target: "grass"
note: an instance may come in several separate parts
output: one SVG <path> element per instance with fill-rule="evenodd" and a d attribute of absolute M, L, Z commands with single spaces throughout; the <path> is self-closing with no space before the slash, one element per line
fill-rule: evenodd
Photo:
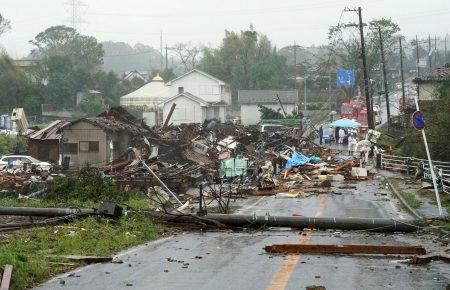
<path fill-rule="evenodd" d="M 442 193 L 439 194 L 440 197 L 441 205 L 444 211 L 448 213 L 450 212 L 450 194 Z M 429 190 L 419 190 L 418 193 L 422 196 L 426 198 L 430 199 L 433 204 L 437 204 L 436 197 L 434 192 Z M 443 229 L 447 231 L 450 231 L 450 222 L 448 221 L 436 221 L 432 224 L 439 226 Z"/>
<path fill-rule="evenodd" d="M 162 225 L 154 223 L 151 218 L 141 215 L 134 215 L 115 220 L 111 219 L 90 217 L 67 224 L 30 229 L 0 237 L 0 265 L 11 264 L 13 268 L 12 282 L 11 289 L 22 289 L 33 286 L 45 281 L 51 276 L 84 265 L 80 262 L 75 262 L 53 257 L 60 255 L 111 255 L 119 251 L 159 237 L 164 230 Z M 21 203 L 11 199 L 0 199 L 0 206 L 30 206 L 49 207 L 56 206 L 59 204 L 30 200 Z M 139 209 L 149 208 L 146 200 L 131 199 L 126 203 L 134 208 Z"/>
<path fill-rule="evenodd" d="M 414 192 L 410 192 L 404 191 L 402 185 L 402 181 L 400 180 L 392 180 L 392 183 L 394 187 L 400 194 L 403 197 L 407 204 L 413 208 L 418 208 L 422 203 L 422 201 L 418 200 Z"/>

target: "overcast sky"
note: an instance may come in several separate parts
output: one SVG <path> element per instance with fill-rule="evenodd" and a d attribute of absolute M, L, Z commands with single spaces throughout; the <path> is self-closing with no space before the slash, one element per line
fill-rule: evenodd
<path fill-rule="evenodd" d="M 0 43 L 14 59 L 28 54 L 31 48 L 28 41 L 40 32 L 53 25 L 71 25 L 72 11 L 71 7 L 64 3 L 82 1 L 83 5 L 78 10 L 83 22 L 80 27 L 82 33 L 94 36 L 100 41 L 110 40 L 127 42 L 133 45 L 138 42 L 150 45 L 159 49 L 160 31 L 163 30 L 163 42 L 170 44 L 191 41 L 217 47 L 224 35 L 224 30 L 242 30 L 248 28 L 251 23 L 257 31 L 266 34 L 279 48 L 294 43 L 304 46 L 325 44 L 328 26 L 337 24 L 344 7 L 362 6 L 364 20 L 383 17 L 389 17 L 399 24 L 403 35 L 409 38 L 417 34 L 424 37 L 428 34 L 442 36 L 450 32 L 450 0 L 276 0 L 125 0 L 0 0 L 0 13 L 11 21 L 12 29 L 0 38 Z M 347 12 L 342 14 L 342 22 L 357 21 L 357 13 Z"/>

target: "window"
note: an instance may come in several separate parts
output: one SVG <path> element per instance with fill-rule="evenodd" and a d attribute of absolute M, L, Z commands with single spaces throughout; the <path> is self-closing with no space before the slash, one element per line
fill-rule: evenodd
<path fill-rule="evenodd" d="M 97 141 L 80 141 L 79 144 L 79 151 L 82 152 L 98 152 L 99 150 L 99 142 Z"/>
<path fill-rule="evenodd" d="M 184 87 L 178 87 L 178 92 L 179 94 L 184 92 Z"/>
<path fill-rule="evenodd" d="M 62 150 L 63 148 L 63 154 L 78 154 L 78 144 L 76 143 L 63 143 Z"/>

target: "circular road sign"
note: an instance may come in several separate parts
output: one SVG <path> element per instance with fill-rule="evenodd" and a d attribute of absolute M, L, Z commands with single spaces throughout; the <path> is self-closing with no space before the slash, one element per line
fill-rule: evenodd
<path fill-rule="evenodd" d="M 421 130 L 424 128 L 425 124 L 424 125 L 423 115 L 421 111 L 415 111 L 412 115 L 412 123 L 416 130 Z"/>

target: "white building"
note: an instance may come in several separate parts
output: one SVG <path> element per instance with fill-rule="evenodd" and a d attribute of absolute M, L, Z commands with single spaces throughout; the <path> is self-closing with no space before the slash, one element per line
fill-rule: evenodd
<path fill-rule="evenodd" d="M 170 98 L 163 102 L 163 118 L 165 121 L 174 103 L 175 107 L 169 123 L 177 124 L 186 123 L 201 123 L 206 120 L 215 118 L 223 122 L 225 121 L 227 108 L 231 103 L 231 89 L 229 85 L 213 76 L 199 70 L 194 69 L 171 81 L 166 85 L 170 86 Z"/>
<path fill-rule="evenodd" d="M 151 82 L 146 84 L 140 88 L 135 91 L 128 94 L 120 98 L 120 105 L 125 107 L 132 108 L 136 109 L 142 112 L 142 117 L 144 118 L 147 125 L 152 126 L 156 124 L 158 120 L 159 107 L 161 107 L 163 102 L 169 98 L 170 94 L 170 87 L 165 84 L 163 79 L 159 75 L 155 76 Z"/>
<path fill-rule="evenodd" d="M 290 115 L 297 110 L 298 104 L 298 90 L 238 90 L 238 101 L 240 105 L 241 115 L 241 123 L 244 125 L 254 125 L 260 123 L 261 114 L 258 105 L 259 105 L 279 111 L 283 114 L 283 109 L 286 113 L 286 115 Z M 282 104 L 283 108 L 282 109 L 278 100 L 277 94 Z"/>
<path fill-rule="evenodd" d="M 144 85 L 135 91 L 121 97 L 120 100 L 120 105 L 127 107 L 142 107 L 145 109 L 152 109 L 156 107 L 162 103 L 170 97 L 170 87 L 165 84 L 163 79 L 158 75 L 153 78 L 151 82 Z"/>

